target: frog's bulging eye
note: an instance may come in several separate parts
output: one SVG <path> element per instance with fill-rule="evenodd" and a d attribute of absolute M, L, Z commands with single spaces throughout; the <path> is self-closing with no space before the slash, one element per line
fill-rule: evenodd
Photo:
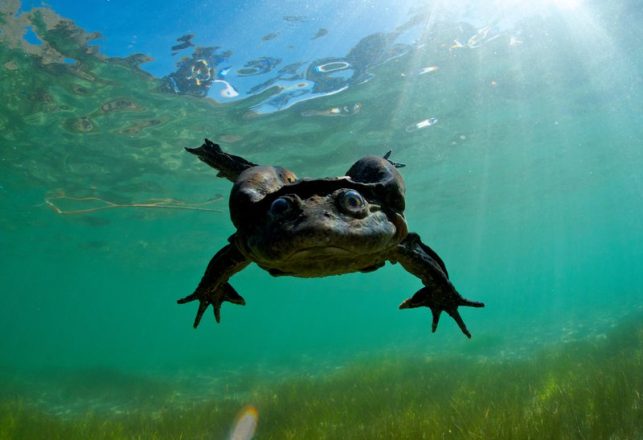
<path fill-rule="evenodd" d="M 366 202 L 360 193 L 354 190 L 347 190 L 340 195 L 339 202 L 340 207 L 347 213 L 355 215 L 359 215 L 364 213 L 366 208 Z"/>
<path fill-rule="evenodd" d="M 284 197 L 279 197 L 273 201 L 270 207 L 270 213 L 276 216 L 280 216 L 285 214 L 292 209 L 292 202 L 288 199 Z"/>

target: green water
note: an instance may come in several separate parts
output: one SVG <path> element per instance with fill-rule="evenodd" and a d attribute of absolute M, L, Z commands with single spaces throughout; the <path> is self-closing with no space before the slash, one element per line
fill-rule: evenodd
<path fill-rule="evenodd" d="M 616 6 L 583 23 L 535 19 L 521 23 L 520 44 L 512 44 L 509 33 L 476 48 L 452 48 L 457 26 L 434 26 L 411 52 L 372 68 L 373 79 L 334 95 L 303 102 L 279 112 L 254 115 L 250 109 L 278 92 L 274 89 L 230 104 L 162 91 L 161 81 L 137 67 L 137 60 L 103 56 L 89 34 L 47 8 L 16 16 L 9 3 L 0 7 L 0 263 L 0 438 L 224 438 L 239 409 L 251 403 L 261 414 L 256 438 L 639 438 L 643 433 L 640 392 L 643 290 L 643 123 L 641 35 L 634 12 Z M 453 321 L 444 318 L 433 335 L 427 310 L 398 310 L 397 305 L 420 287 L 420 282 L 396 264 L 373 273 L 314 279 L 274 278 L 253 265 L 230 280 L 247 301 L 246 307 L 224 305 L 219 326 L 209 311 L 198 330 L 191 329 L 196 305 L 177 305 L 175 300 L 192 292 L 210 259 L 234 230 L 228 216 L 227 197 L 231 185 L 182 149 L 199 146 L 205 136 L 255 163 L 286 165 L 300 176 L 341 176 L 358 157 L 393 150 L 394 160 L 408 164 L 402 171 L 407 185 L 407 222 L 444 258 L 453 282 L 465 297 L 485 302 L 487 308 L 461 311 L 474 338 L 464 338 Z M 34 47 L 21 38 L 25 25 L 31 25 L 46 45 Z M 329 118 L 324 110 L 358 105 L 359 113 Z M 417 129 L 418 122 L 437 117 L 435 125 Z M 418 75 L 428 65 L 439 69 Z"/>

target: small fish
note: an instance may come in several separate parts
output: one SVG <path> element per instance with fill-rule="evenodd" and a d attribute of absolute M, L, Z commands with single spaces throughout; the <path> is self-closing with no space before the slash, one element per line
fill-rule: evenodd
<path fill-rule="evenodd" d="M 431 117 L 412 124 L 406 127 L 406 131 L 408 132 L 412 132 L 435 125 L 438 121 L 438 119 L 434 117 Z"/>
<path fill-rule="evenodd" d="M 435 72 L 439 70 L 439 67 L 437 66 L 429 66 L 421 69 L 418 73 L 418 75 L 423 75 L 423 74 Z"/>

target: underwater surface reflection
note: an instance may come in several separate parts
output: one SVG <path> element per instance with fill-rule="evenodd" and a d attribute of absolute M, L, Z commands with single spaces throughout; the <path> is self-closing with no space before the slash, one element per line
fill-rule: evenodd
<path fill-rule="evenodd" d="M 589 0 L 495 1 L 487 3 L 288 2 L 247 1 L 234 4 L 135 0 L 125 5 L 107 1 L 85 6 L 64 0 L 48 2 L 6 0 L 0 6 L 0 284 L 0 438 L 235 438 L 356 438 L 637 438 L 641 437 L 641 340 L 643 232 L 643 166 L 641 6 L 628 0 L 606 4 Z M 232 280 L 248 304 L 227 308 L 220 326 L 209 317 L 196 332 L 191 327 L 194 310 L 176 305 L 175 299 L 189 294 L 203 272 L 203 265 L 234 231 L 227 202 L 231 185 L 183 150 L 200 145 L 207 136 L 226 150 L 260 164 L 285 166 L 303 177 L 339 176 L 360 157 L 387 153 L 405 165 L 406 219 L 444 260 L 462 295 L 485 302 L 486 309 L 461 312 L 474 338 L 464 339 L 455 323 L 446 320 L 431 334 L 430 313 L 396 309 L 419 285 L 396 264 L 374 272 L 316 279 L 273 278 L 253 265 Z"/>

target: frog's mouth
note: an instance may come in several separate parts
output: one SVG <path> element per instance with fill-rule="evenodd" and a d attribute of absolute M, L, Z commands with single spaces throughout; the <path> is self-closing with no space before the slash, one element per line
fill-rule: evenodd
<path fill-rule="evenodd" d="M 333 244 L 326 246 L 309 246 L 301 247 L 281 257 L 263 261 L 256 259 L 257 264 L 275 276 L 286 275 L 301 277 L 322 277 L 360 271 L 372 267 L 380 267 L 385 262 L 385 252 L 381 250 L 369 253 L 362 249 L 354 249 L 347 246 L 339 247 Z"/>
<path fill-rule="evenodd" d="M 286 261 L 307 259 L 310 258 L 322 259 L 329 258 L 337 258 L 346 257 L 351 255 L 355 255 L 355 253 L 344 248 L 333 246 L 314 246 L 296 250 L 283 259 Z"/>

